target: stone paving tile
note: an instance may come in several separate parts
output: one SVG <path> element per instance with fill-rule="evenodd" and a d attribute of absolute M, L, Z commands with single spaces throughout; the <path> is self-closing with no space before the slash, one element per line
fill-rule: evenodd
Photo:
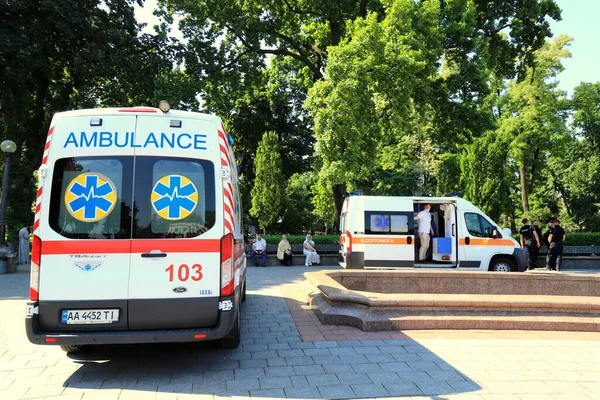
<path fill-rule="evenodd" d="M 272 378 L 260 378 L 259 380 L 261 389 L 280 389 L 289 388 L 293 387 L 293 383 L 289 377 L 274 377 Z"/>
<path fill-rule="evenodd" d="M 250 391 L 250 395 L 252 399 L 281 399 L 286 397 L 285 393 L 283 389 L 266 389 L 264 390 L 252 390 Z"/>
<path fill-rule="evenodd" d="M 266 377 L 277 377 L 294 375 L 295 373 L 294 367 L 286 366 L 284 367 L 268 367 L 264 368 L 265 376 Z"/>
<path fill-rule="evenodd" d="M 321 394 L 322 398 L 334 400 L 337 399 L 347 399 L 356 398 L 356 395 L 350 386 L 343 386 L 340 385 L 336 386 L 321 386 L 317 388 Z"/>
<path fill-rule="evenodd" d="M 338 380 L 343 384 L 368 384 L 372 383 L 368 375 L 363 373 L 340 373 L 336 375 Z"/>
<path fill-rule="evenodd" d="M 261 378 L 265 377 L 265 372 L 263 368 L 244 368 L 240 369 L 235 369 L 234 371 L 234 375 L 236 380 L 242 379 Z"/>
<path fill-rule="evenodd" d="M 322 399 L 321 394 L 317 388 L 309 387 L 296 387 L 292 388 L 288 388 L 284 389 L 285 394 L 287 398 L 294 399 Z"/>
<path fill-rule="evenodd" d="M 378 363 L 361 363 L 359 364 L 353 364 L 352 367 L 353 368 L 355 372 L 359 373 L 378 372 L 383 372 L 383 370 Z"/>
<path fill-rule="evenodd" d="M 414 382 L 421 390 L 425 395 L 441 395 L 455 392 L 454 390 L 448 383 L 444 382 L 427 383 L 423 382 Z"/>
<path fill-rule="evenodd" d="M 404 383 L 400 384 L 390 383 L 384 383 L 383 385 L 388 392 L 392 396 L 410 396 L 419 395 L 424 394 L 417 385 L 413 383 Z"/>

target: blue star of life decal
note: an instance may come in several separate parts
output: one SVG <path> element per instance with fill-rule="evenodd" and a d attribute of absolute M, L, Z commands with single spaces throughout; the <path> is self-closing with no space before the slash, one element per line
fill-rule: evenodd
<path fill-rule="evenodd" d="M 167 175 L 158 180 L 153 189 L 151 196 L 152 205 L 158 215 L 163 218 L 169 220 L 180 220 L 189 216 L 194 210 L 198 203 L 198 192 L 195 186 L 189 178 L 181 175 Z"/>
<path fill-rule="evenodd" d="M 117 195 L 116 190 L 112 182 L 106 177 L 100 174 L 90 173 L 85 173 L 79 175 L 70 182 L 65 194 L 65 203 L 70 214 L 75 218 L 84 222 L 92 222 L 100 220 L 110 214 L 117 202 Z"/>

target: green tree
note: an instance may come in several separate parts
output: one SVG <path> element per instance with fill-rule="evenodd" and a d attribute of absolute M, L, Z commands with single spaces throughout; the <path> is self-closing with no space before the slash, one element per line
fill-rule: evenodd
<path fill-rule="evenodd" d="M 575 88 L 571 103 L 573 114 L 572 130 L 562 146 L 555 146 L 553 153 L 549 161 L 548 174 L 551 178 L 552 189 L 558 193 L 567 215 L 573 224 L 572 228 L 580 230 L 600 230 L 600 82 L 596 83 L 583 83 Z"/>
<path fill-rule="evenodd" d="M 260 227 L 264 230 L 277 221 L 281 214 L 282 203 L 285 186 L 285 181 L 283 177 L 279 141 L 276 132 L 266 132 L 263 137 L 258 147 L 255 160 L 255 171 L 256 179 L 251 191 L 252 200 L 251 203 L 250 215 L 256 218 Z"/>
<path fill-rule="evenodd" d="M 526 69 L 524 80 L 520 81 L 516 80 L 509 83 L 507 92 L 500 101 L 500 108 L 501 112 L 498 132 L 506 138 L 505 142 L 509 144 L 510 156 L 516 164 L 520 181 L 519 189 L 521 200 L 522 211 L 526 214 L 530 211 L 529 199 L 535 184 L 542 175 L 542 171 L 546 166 L 546 161 L 554 143 L 562 140 L 566 134 L 565 117 L 561 100 L 564 96 L 564 92 L 556 89 L 558 83 L 554 79 L 563 69 L 561 62 L 563 58 L 570 56 L 567 46 L 572 39 L 561 34 L 553 42 L 548 42 L 534 53 L 534 66 Z"/>
<path fill-rule="evenodd" d="M 11 178 L 14 190 L 9 193 L 8 214 L 10 227 L 31 222 L 36 182 L 34 172 L 41 160 L 50 119 L 55 112 L 79 108 L 113 105 L 118 106 L 148 104 L 154 89 L 154 78 L 163 70 L 171 70 L 171 63 L 164 57 L 165 39 L 148 35 L 138 36 L 140 26 L 134 21 L 133 0 L 117 0 L 106 2 L 97 0 L 71 1 L 9 0 L 0 3 L 0 32 L 3 38 L 0 49 L 0 131 L 3 138 L 10 138 L 18 144 L 18 151 L 14 158 L 16 163 Z"/>

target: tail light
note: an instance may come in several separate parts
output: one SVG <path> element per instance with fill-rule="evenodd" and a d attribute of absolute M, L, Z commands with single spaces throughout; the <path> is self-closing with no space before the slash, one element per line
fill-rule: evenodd
<path fill-rule="evenodd" d="M 220 249 L 221 273 L 221 296 L 231 296 L 234 292 L 234 272 L 233 265 L 234 267 L 233 252 L 233 235 L 230 233 L 221 238 Z"/>
<path fill-rule="evenodd" d="M 347 250 L 348 252 L 352 252 L 352 236 L 350 232 L 348 231 L 346 231 L 347 246 Z"/>
<path fill-rule="evenodd" d="M 42 240 L 36 235 L 33 236 L 32 251 L 31 267 L 30 282 L 30 301 L 39 301 L 39 281 L 41 260 Z"/>

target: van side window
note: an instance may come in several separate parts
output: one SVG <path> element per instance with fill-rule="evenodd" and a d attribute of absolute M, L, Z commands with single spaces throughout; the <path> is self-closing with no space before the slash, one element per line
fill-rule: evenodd
<path fill-rule="evenodd" d="M 215 186 L 214 167 L 212 162 L 206 160 L 175 158 L 149 157 L 136 157 L 134 205 L 135 203 L 133 238 L 186 238 L 200 236 L 215 225 Z"/>
<path fill-rule="evenodd" d="M 494 228 L 493 226 L 487 219 L 480 215 L 475 213 L 465 213 L 464 216 L 467 229 L 470 235 L 478 237 L 492 237 Z"/>
<path fill-rule="evenodd" d="M 131 235 L 131 216 L 132 212 L 131 201 L 132 196 L 131 189 L 132 185 L 133 157 L 112 157 L 88 157 L 66 158 L 57 160 L 54 167 L 50 197 L 49 225 L 56 232 L 65 237 L 75 239 L 129 239 Z"/>
<path fill-rule="evenodd" d="M 407 234 L 412 234 L 414 227 L 414 220 L 412 217 L 412 212 L 399 212 L 377 211 L 365 211 L 365 234 L 394 234 L 398 235 Z"/>

